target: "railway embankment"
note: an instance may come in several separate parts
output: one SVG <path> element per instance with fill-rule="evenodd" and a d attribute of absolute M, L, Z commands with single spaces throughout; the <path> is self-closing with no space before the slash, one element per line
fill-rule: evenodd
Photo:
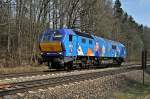
<path fill-rule="evenodd" d="M 111 99 L 150 99 L 150 68 L 147 68 L 145 72 L 144 79 L 144 85 L 143 82 L 143 72 L 142 70 L 137 72 L 133 72 L 132 74 L 126 74 L 126 78 L 127 78 L 125 87 L 121 88 L 113 93 L 113 98 Z"/>
<path fill-rule="evenodd" d="M 146 90 L 145 94 L 144 92 L 143 94 L 142 91 L 145 91 L 145 87 L 146 86 L 142 87 L 142 71 L 140 70 L 134 70 L 136 71 L 132 71 L 124 73 L 113 75 L 100 77 L 95 79 L 87 80 L 76 82 L 72 82 L 68 84 L 59 85 L 54 87 L 50 87 L 43 89 L 38 89 L 35 91 L 29 91 L 22 93 L 17 93 L 14 95 L 8 95 L 3 97 L 3 99 L 14 99 L 18 98 L 27 99 L 65 99 L 71 99 L 69 98 L 76 99 L 88 99 L 86 98 L 93 99 L 97 98 L 100 99 L 104 99 L 102 98 L 109 99 L 127 99 L 129 98 L 124 98 L 125 96 L 127 97 L 131 97 L 132 95 L 136 97 L 138 97 L 137 94 L 132 93 L 128 93 L 128 88 L 134 89 L 135 93 L 137 92 L 141 92 L 139 97 L 144 97 L 141 99 L 149 99 L 148 97 L 150 90 Z M 145 73 L 145 77 L 146 85 L 148 84 L 149 80 L 149 75 L 146 71 Z M 137 88 L 141 87 L 141 89 L 139 89 Z M 126 93 L 123 92 L 126 91 Z"/>

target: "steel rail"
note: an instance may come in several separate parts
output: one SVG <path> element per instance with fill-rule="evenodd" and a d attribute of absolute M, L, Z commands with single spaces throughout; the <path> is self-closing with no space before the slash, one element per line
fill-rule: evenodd
<path fill-rule="evenodd" d="M 34 72 L 30 72 L 18 73 L 4 74 L 0 74 L 0 80 L 3 79 L 8 78 L 19 77 L 32 76 L 46 74 L 55 73 L 53 74 L 58 73 L 67 72 L 69 71 L 59 70 L 48 70 L 46 71 L 42 71 Z M 128 66 L 137 65 L 141 65 L 139 64 L 126 64 L 121 66 Z M 103 65 L 101 66 L 96 68 L 105 68 L 108 66 L 105 65 Z M 116 66 L 111 66 L 113 64 L 107 64 L 110 65 L 109 67 L 114 67 Z M 80 71 L 83 70 L 87 70 L 85 69 L 80 69 Z M 94 67 L 91 67 L 92 70 L 95 66 L 92 66 Z M 88 71 L 90 69 L 89 67 Z M 77 70 L 79 70 L 78 68 Z"/>
<path fill-rule="evenodd" d="M 39 88 L 43 88 L 44 86 L 44 88 L 49 86 L 50 87 L 54 87 L 58 85 L 67 84 L 73 82 L 82 81 L 91 79 L 95 79 L 101 77 L 114 75 L 122 73 L 124 73 L 135 70 L 140 70 L 141 68 L 141 66 L 134 66 L 130 67 L 126 67 L 114 70 L 110 70 L 106 71 L 96 72 L 84 74 L 72 75 L 60 77 L 53 78 L 47 79 L 38 80 L 30 81 L 23 82 L 17 83 L 12 83 L 9 88 L 5 88 L 0 90 L 0 96 L 2 96 L 18 93 L 36 89 Z"/>

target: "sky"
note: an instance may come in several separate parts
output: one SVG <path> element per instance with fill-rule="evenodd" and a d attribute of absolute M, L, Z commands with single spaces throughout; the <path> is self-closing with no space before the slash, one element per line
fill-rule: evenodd
<path fill-rule="evenodd" d="M 127 15 L 132 15 L 132 16 L 137 23 L 142 24 L 145 26 L 146 26 L 150 27 L 150 0 L 119 0 L 121 1 L 123 10 L 129 14 Z"/>

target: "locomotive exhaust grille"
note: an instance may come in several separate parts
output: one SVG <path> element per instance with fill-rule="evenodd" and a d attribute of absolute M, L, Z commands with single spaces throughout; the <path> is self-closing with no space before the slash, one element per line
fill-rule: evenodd
<path fill-rule="evenodd" d="M 48 42 L 46 43 L 40 43 L 40 47 L 42 52 L 61 52 L 62 50 L 61 42 Z"/>

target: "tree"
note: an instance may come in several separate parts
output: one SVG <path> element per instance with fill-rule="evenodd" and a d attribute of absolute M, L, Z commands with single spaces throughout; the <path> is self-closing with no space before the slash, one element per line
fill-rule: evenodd
<path fill-rule="evenodd" d="M 120 0 L 116 0 L 115 2 L 114 9 L 114 16 L 118 18 L 120 18 L 122 16 L 123 12 L 122 7 L 121 9 L 121 4 Z"/>
<path fill-rule="evenodd" d="M 89 33 L 93 32 L 95 35 L 121 42 L 126 46 L 128 55 L 127 59 L 133 59 L 139 57 L 139 54 L 144 41 L 142 39 L 143 34 L 147 35 L 145 41 L 148 47 L 149 39 L 150 30 L 149 28 L 139 24 L 134 20 L 134 18 L 127 13 L 122 10 L 120 0 L 116 0 L 114 7 L 112 0 L 0 0 L 0 58 L 0 65 L 5 66 L 10 66 L 26 64 L 33 64 L 32 59 L 34 59 L 39 52 L 38 43 L 39 36 L 45 29 L 50 28 L 57 29 L 66 27 L 70 28 L 88 32 Z"/>

